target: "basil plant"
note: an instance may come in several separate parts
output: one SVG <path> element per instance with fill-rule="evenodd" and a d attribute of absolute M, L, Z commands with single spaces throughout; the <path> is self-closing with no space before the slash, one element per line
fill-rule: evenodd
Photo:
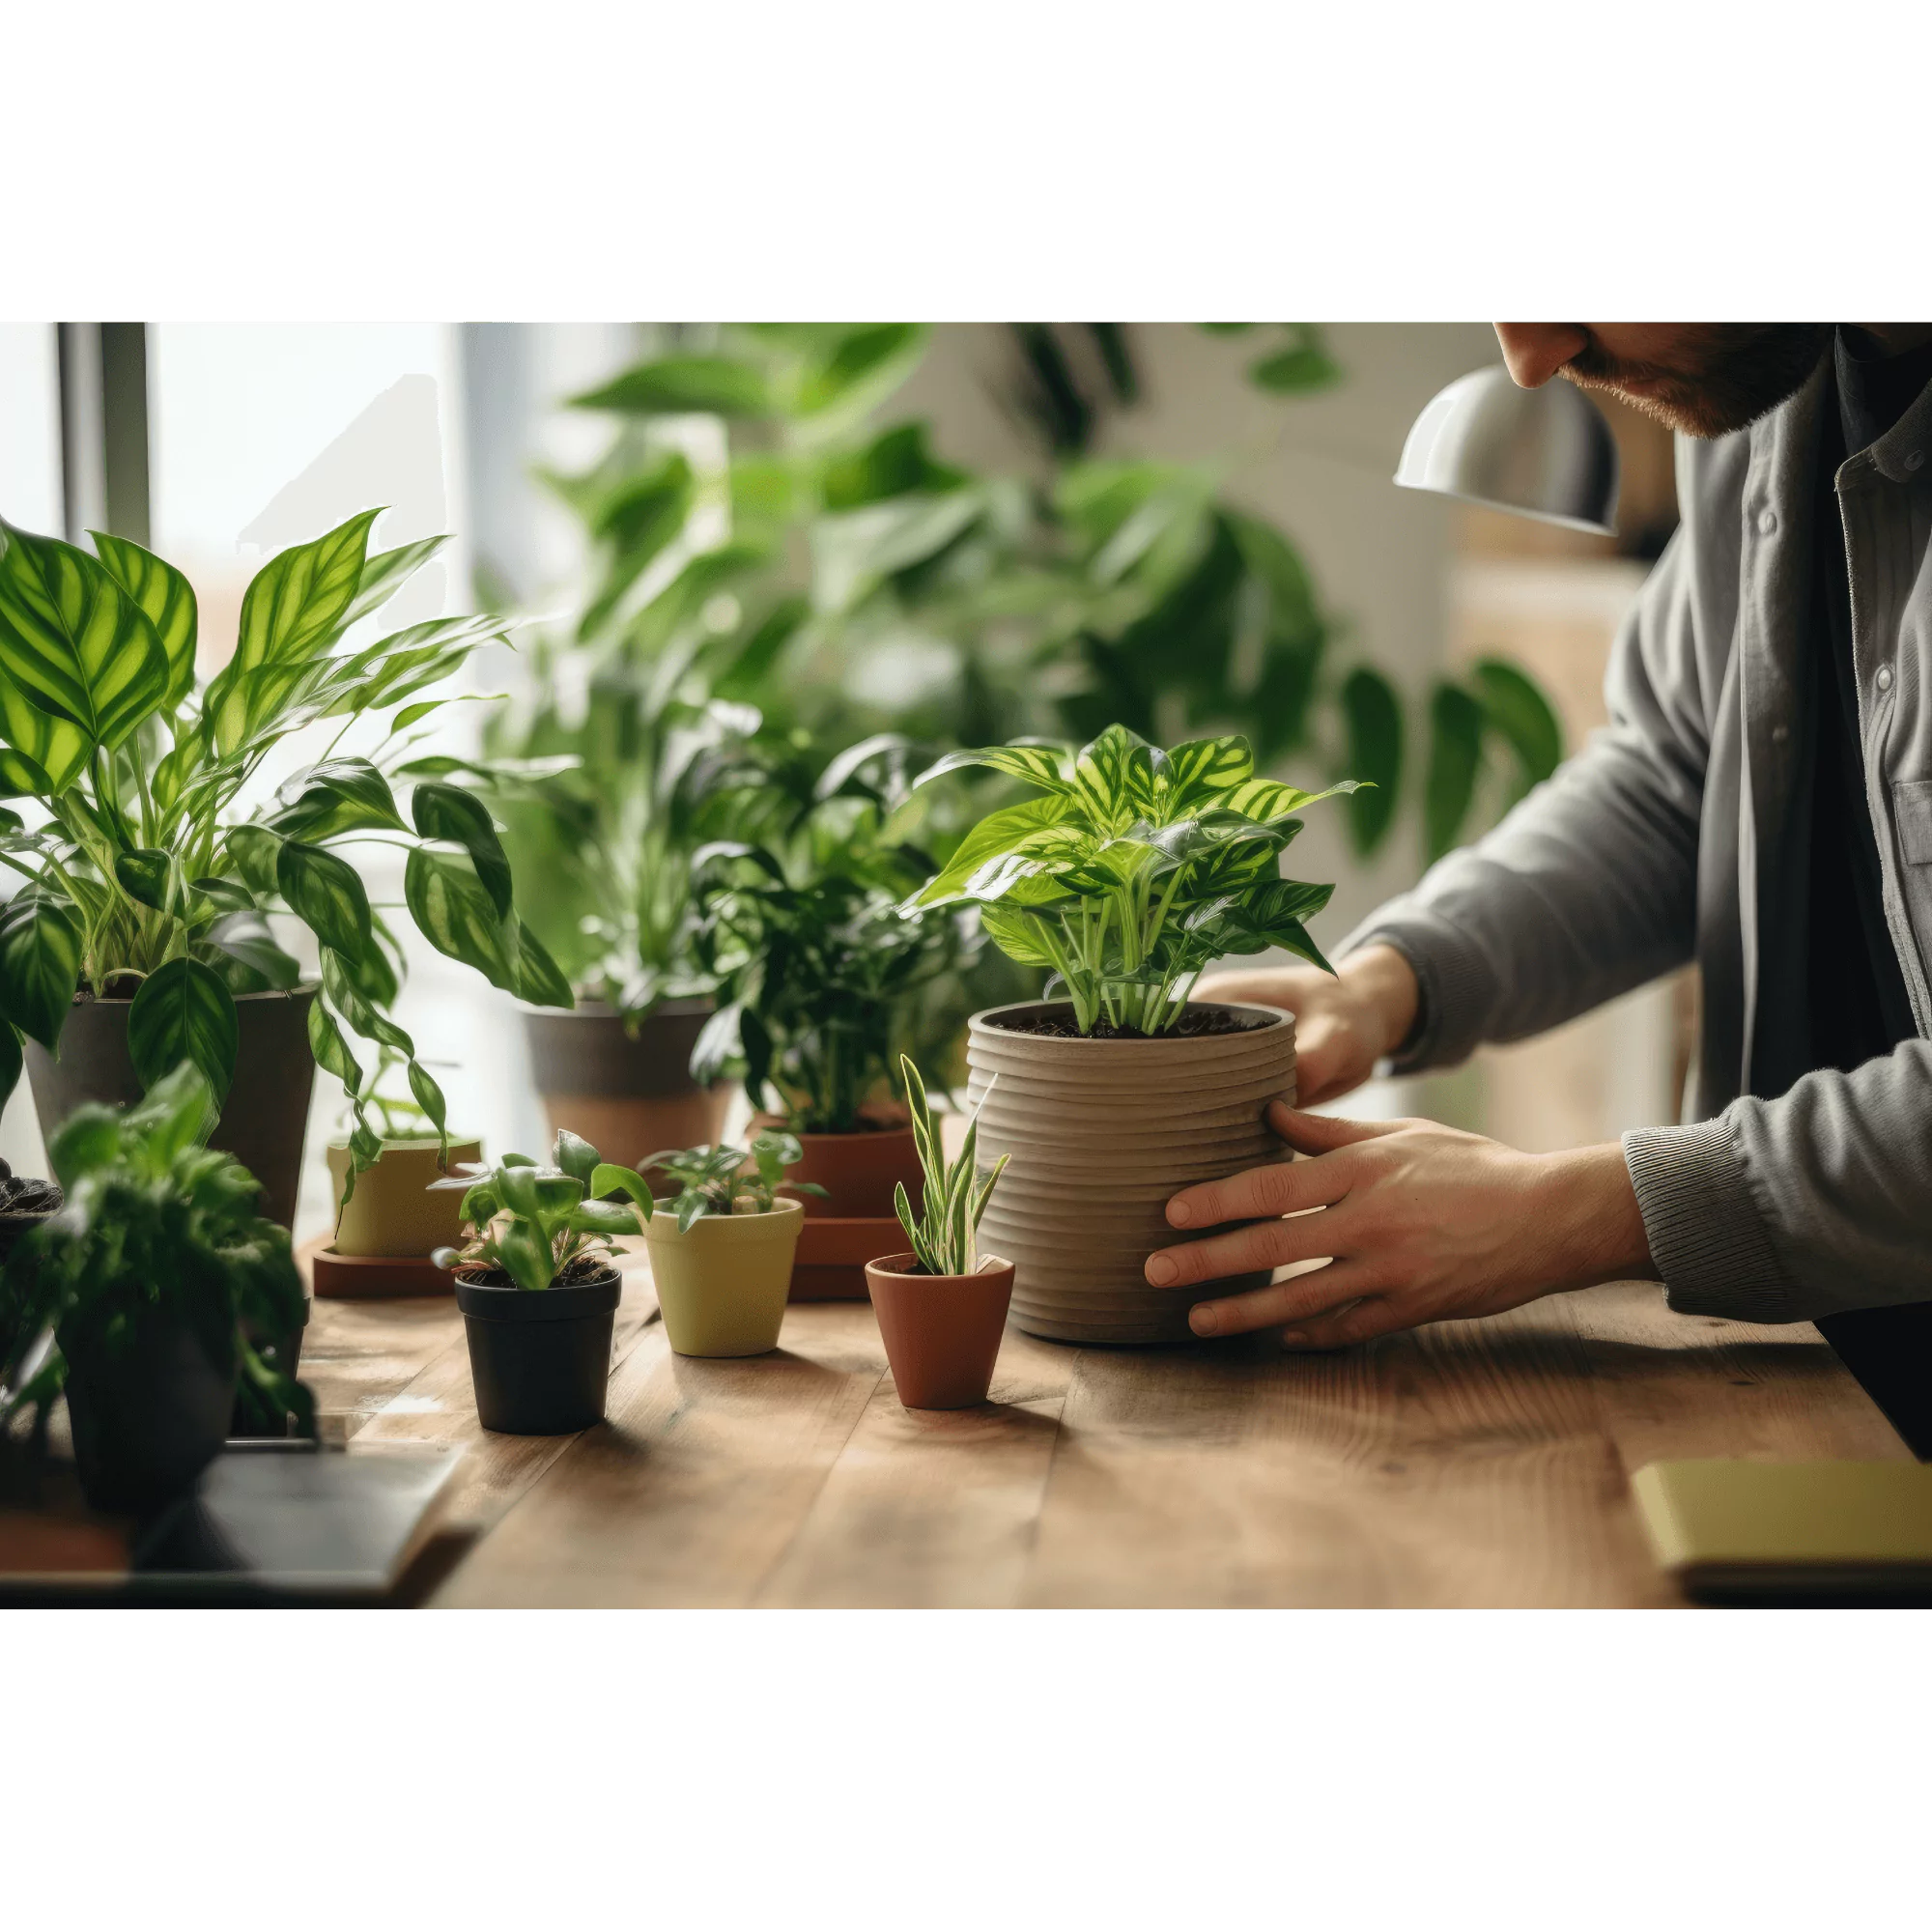
<path fill-rule="evenodd" d="M 1176 1026 L 1201 970 L 1220 956 L 1282 948 L 1331 971 L 1303 923 L 1325 905 L 1334 888 L 1280 878 L 1278 857 L 1302 827 L 1295 813 L 1320 799 L 1358 789 L 1348 780 L 1318 795 L 1256 775 L 1250 743 L 1242 736 L 1203 737 L 1165 751 L 1115 724 L 1080 750 L 1033 741 L 950 753 L 920 775 L 918 786 L 964 766 L 985 766 L 1032 783 L 1042 795 L 995 812 L 969 833 L 947 867 L 901 908 L 908 918 L 950 905 L 977 904 L 985 930 L 1008 955 L 1022 965 L 1050 969 L 1070 998 L 1079 1031 L 1156 1036 Z"/>
<path fill-rule="evenodd" d="M 315 936 L 321 978 L 307 1024 L 316 1060 L 345 1084 L 355 1108 L 354 1169 L 365 1169 L 382 1148 L 345 1029 L 403 1059 L 414 1099 L 443 1135 L 444 1097 L 387 1011 L 398 990 L 398 946 L 341 845 L 384 842 L 407 849 L 406 901 L 428 943 L 531 1002 L 570 1006 L 570 987 L 513 909 L 511 874 L 489 811 L 472 792 L 442 781 L 463 768 L 456 759 L 409 759 L 410 728 L 447 699 L 416 696 L 453 672 L 478 644 L 503 637 L 504 620 L 465 615 L 421 623 L 348 649 L 343 640 L 445 542 L 440 535 L 370 555 L 373 509 L 271 558 L 246 586 L 233 657 L 210 681 L 196 681 L 196 595 L 181 572 L 134 542 L 92 531 L 95 553 L 0 523 L 0 798 L 31 802 L 35 821 L 0 806 L 0 861 L 22 880 L 0 909 L 0 1101 L 18 1080 L 23 1035 L 55 1052 L 76 993 L 131 999 L 127 1038 L 135 1073 L 149 1088 L 185 1060 L 224 1097 L 234 1073 L 239 1035 L 236 994 L 296 987 L 302 970 L 272 935 L 268 915 L 290 913 Z M 279 741 L 316 721 L 340 721 L 329 749 L 250 810 L 240 799 Z M 336 754 L 343 733 L 362 719 L 381 720 L 387 743 L 375 758 Z M 393 786 L 412 780 L 405 810 Z"/>

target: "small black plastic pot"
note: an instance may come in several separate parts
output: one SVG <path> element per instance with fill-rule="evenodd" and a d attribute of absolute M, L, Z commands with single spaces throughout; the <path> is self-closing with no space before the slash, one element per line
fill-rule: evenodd
<path fill-rule="evenodd" d="M 500 1433 L 539 1435 L 576 1433 L 603 1419 L 621 1278 L 613 1268 L 589 1281 L 534 1292 L 490 1285 L 459 1274 L 456 1285 L 457 1303 L 464 1317 L 478 1417 L 484 1428 Z"/>
<path fill-rule="evenodd" d="M 63 1332 L 59 1339 L 68 1363 L 66 1394 L 79 1480 L 90 1506 L 107 1513 L 147 1516 L 190 1489 L 223 1446 L 235 1397 L 237 1367 L 217 1368 L 195 1330 L 179 1321 L 151 1315 L 127 1346 L 110 1350 L 87 1338 Z"/>

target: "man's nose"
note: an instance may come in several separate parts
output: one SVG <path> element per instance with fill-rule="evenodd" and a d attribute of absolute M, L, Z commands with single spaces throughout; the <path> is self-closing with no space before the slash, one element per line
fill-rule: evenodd
<path fill-rule="evenodd" d="M 1576 324 L 1498 324 L 1493 325 L 1512 377 L 1520 387 L 1539 388 L 1589 344 L 1587 330 Z"/>

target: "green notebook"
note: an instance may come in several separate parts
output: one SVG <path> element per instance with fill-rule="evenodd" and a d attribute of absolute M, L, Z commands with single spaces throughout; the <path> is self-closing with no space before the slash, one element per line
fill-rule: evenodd
<path fill-rule="evenodd" d="M 1693 1598 L 1715 1602 L 1867 1601 L 1932 1602 L 1932 1465 L 1907 1462 L 1766 1463 L 1704 1460 L 1647 1463 L 1634 1476 L 1633 1493 L 1651 1547 L 1661 1566 Z"/>

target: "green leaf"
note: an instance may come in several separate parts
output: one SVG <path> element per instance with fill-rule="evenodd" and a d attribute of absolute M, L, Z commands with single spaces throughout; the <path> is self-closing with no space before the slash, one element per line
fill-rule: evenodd
<path fill-rule="evenodd" d="M 572 1232 L 607 1236 L 636 1236 L 639 1231 L 637 1211 L 630 1207 L 609 1202 L 584 1201 L 571 1210 L 564 1225 Z"/>
<path fill-rule="evenodd" d="M 840 338 L 829 359 L 803 383 L 796 401 L 798 413 L 809 416 L 887 386 L 895 386 L 919 355 L 925 330 L 918 324 L 892 323 L 861 326 Z"/>
<path fill-rule="evenodd" d="M 908 902 L 913 907 L 936 905 L 959 894 L 986 861 L 1009 851 L 1041 830 L 1064 823 L 1075 809 L 1071 793 L 1055 793 L 988 814 L 963 838 L 946 867 Z"/>
<path fill-rule="evenodd" d="M 204 898 L 219 912 L 253 912 L 259 909 L 252 894 L 235 881 L 219 877 L 203 877 L 188 881 L 190 891 Z"/>
<path fill-rule="evenodd" d="M 274 830 L 287 837 L 318 841 L 355 830 L 375 829 L 404 831 L 408 830 L 396 808 L 386 778 L 366 758 L 350 756 L 330 759 L 297 775 L 281 787 L 276 797 L 282 808 L 269 820 Z"/>
<path fill-rule="evenodd" d="M 310 1002 L 307 1022 L 307 1029 L 311 1049 L 318 1065 L 338 1079 L 352 1096 L 360 1094 L 362 1071 L 334 1019 L 319 997 Z"/>
<path fill-rule="evenodd" d="M 19 1036 L 8 1021 L 0 1018 L 0 1110 L 4 1108 L 18 1082 L 23 1066 L 22 1050 Z"/>
<path fill-rule="evenodd" d="M 599 1162 L 592 1172 L 586 1184 L 587 1195 L 592 1198 L 601 1198 L 619 1191 L 629 1196 L 643 1220 L 648 1221 L 652 1216 L 654 1202 L 650 1188 L 636 1169 L 614 1163 Z"/>
<path fill-rule="evenodd" d="M 1067 770 L 1070 760 L 1065 749 L 1053 746 L 1021 744 L 953 752 L 933 762 L 913 783 L 916 789 L 946 774 L 968 767 L 984 766 L 1024 780 L 1051 792 L 1071 792 L 1074 786 Z"/>
<path fill-rule="evenodd" d="M 573 1009 L 577 1002 L 569 980 L 526 923 L 517 922 L 516 946 L 510 991 L 529 1005 Z"/>
<path fill-rule="evenodd" d="M 1404 768 L 1405 733 L 1402 707 L 1393 686 L 1378 671 L 1360 666 L 1344 680 L 1339 696 L 1346 736 L 1346 765 L 1366 783 L 1349 801 L 1348 821 L 1352 846 L 1364 857 L 1376 851 L 1388 833 L 1399 800 Z"/>
<path fill-rule="evenodd" d="M 288 990 L 299 982 L 300 963 L 276 943 L 265 917 L 256 910 L 240 910 L 219 915 L 203 935 L 205 942 L 257 973 L 275 990 Z"/>
<path fill-rule="evenodd" d="M 565 1174 L 589 1185 L 600 1163 L 597 1150 L 581 1137 L 566 1130 L 558 1130 L 554 1147 L 554 1161 Z"/>
<path fill-rule="evenodd" d="M 322 948 L 322 976 L 324 991 L 332 1006 L 355 1032 L 412 1060 L 416 1049 L 409 1034 L 380 1010 L 380 1002 L 355 979 L 355 962 L 333 948 Z M 372 947 L 370 956 L 380 956 L 379 950 Z"/>
<path fill-rule="evenodd" d="M 170 910 L 170 884 L 172 862 L 169 853 L 152 848 L 136 848 L 118 852 L 114 861 L 115 877 L 125 892 L 138 902 L 163 912 Z"/>
<path fill-rule="evenodd" d="M 283 839 L 263 826 L 248 824 L 229 828 L 224 835 L 227 851 L 246 884 L 255 894 L 266 896 L 278 892 L 278 865 Z"/>
<path fill-rule="evenodd" d="M 511 1219 L 499 1229 L 495 1237 L 496 1248 L 502 1264 L 520 1289 L 530 1292 L 547 1291 L 554 1277 L 554 1263 L 549 1242 L 542 1239 L 526 1222 Z"/>
<path fill-rule="evenodd" d="M 493 984 L 514 992 L 520 934 L 508 927 L 467 855 L 444 854 L 424 846 L 410 852 L 405 872 L 406 900 L 418 929 L 439 951 L 484 973 Z"/>
<path fill-rule="evenodd" d="M 412 793 L 412 812 L 415 827 L 421 837 L 459 844 L 466 849 L 499 919 L 510 912 L 513 889 L 511 870 L 488 808 L 473 794 L 440 782 L 418 782 Z"/>
<path fill-rule="evenodd" d="M 193 688 L 198 624 L 196 593 L 184 575 L 154 553 L 124 537 L 89 530 L 102 566 L 151 620 L 170 667 L 161 707 L 172 710 Z"/>
<path fill-rule="evenodd" d="M 1164 786 L 1162 805 L 1164 815 L 1172 817 L 1202 805 L 1253 777 L 1253 751 L 1246 737 L 1232 735 L 1187 741 L 1155 757 L 1155 767 Z"/>
<path fill-rule="evenodd" d="M 1458 687 L 1445 682 L 1437 685 L 1431 700 L 1431 743 L 1424 788 L 1425 841 L 1428 859 L 1433 863 L 1455 846 L 1472 803 L 1481 763 L 1481 741 L 1486 713 L 1479 701 Z"/>
<path fill-rule="evenodd" d="M 128 1057 L 145 1089 L 153 1087 L 185 1060 L 198 1070 L 217 1098 L 225 1096 L 233 1076 L 239 1042 L 239 1021 L 233 997 L 213 970 L 191 958 L 180 957 L 165 963 L 144 980 L 128 1013 Z"/>
<path fill-rule="evenodd" d="M 1341 381 L 1341 367 L 1327 355 L 1323 335 L 1318 326 L 1309 324 L 1286 325 L 1293 336 L 1289 346 L 1249 365 L 1249 377 L 1256 385 L 1276 394 L 1303 394 L 1328 387 Z"/>
<path fill-rule="evenodd" d="M 77 762 L 67 779 L 58 784 L 46 770 L 32 757 L 15 749 L 0 750 L 0 797 L 52 798 L 80 768 Z M 79 750 L 84 763 L 85 741 L 75 729 L 60 721 L 44 720 L 46 724 L 69 733 Z M 4 714 L 8 693 L 0 689 L 0 730 L 6 729 Z M 13 694 L 24 713 L 32 710 Z M 43 714 L 30 713 L 39 720 Z"/>
<path fill-rule="evenodd" d="M 1019 965 L 1057 971 L 1060 961 L 1043 940 L 1041 920 L 1018 908 L 1007 905 L 987 904 L 980 909 L 981 924 L 1003 953 Z"/>
<path fill-rule="evenodd" d="M 438 534 L 367 557 L 362 567 L 355 595 L 340 618 L 338 629 L 343 632 L 385 603 L 422 564 L 451 540 L 446 534 Z"/>
<path fill-rule="evenodd" d="M 1123 829 L 1125 823 L 1153 809 L 1154 779 L 1151 749 L 1146 740 L 1124 726 L 1115 724 L 1079 751 L 1075 762 L 1075 786 L 1096 825 L 1105 829 Z"/>
<path fill-rule="evenodd" d="M 1504 738 L 1515 753 L 1519 770 L 1510 795 L 1512 803 L 1553 773 L 1564 755 L 1562 725 L 1543 693 L 1520 668 L 1501 659 L 1480 661 L 1473 670 L 1473 680 L 1492 729 Z"/>
<path fill-rule="evenodd" d="M 722 356 L 686 355 L 662 358 L 637 365 L 602 386 L 572 398 L 571 407 L 643 415 L 700 412 L 752 419 L 770 413 L 771 402 L 763 374 L 753 365 Z"/>
<path fill-rule="evenodd" d="M 283 841 L 276 863 L 276 884 L 289 908 L 308 925 L 322 943 L 355 958 L 367 952 L 373 940 L 370 907 L 362 881 L 352 866 L 322 847 L 292 838 Z"/>
<path fill-rule="evenodd" d="M 34 893 L 24 893 L 0 906 L 0 1017 L 54 1053 L 78 985 L 82 949 L 81 931 L 64 904 Z"/>
<path fill-rule="evenodd" d="M 95 557 L 64 542 L 20 531 L 0 521 L 0 685 L 13 685 L 30 707 L 71 724 L 93 746 L 114 749 L 161 703 L 170 682 L 167 655 L 150 618 Z M 51 775 L 68 758 L 53 756 L 54 748 L 69 742 L 56 733 L 40 745 L 14 738 L 12 710 L 4 714 L 12 742 Z"/>
<path fill-rule="evenodd" d="M 440 1133 L 446 1131 L 446 1102 L 440 1087 L 421 1065 L 412 1056 L 408 1063 L 408 1082 L 415 1101 Z"/>

